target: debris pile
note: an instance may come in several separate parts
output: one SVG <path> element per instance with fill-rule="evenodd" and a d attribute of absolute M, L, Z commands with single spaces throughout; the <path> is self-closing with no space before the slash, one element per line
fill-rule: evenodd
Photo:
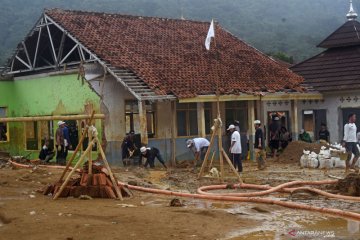
<path fill-rule="evenodd" d="M 107 174 L 107 171 L 102 166 L 92 165 L 92 170 L 93 174 L 88 174 L 88 167 L 86 163 L 83 169 L 81 172 L 80 177 L 70 180 L 67 185 L 61 193 L 59 197 L 73 197 L 78 198 L 83 195 L 89 196 L 93 198 L 107 198 L 116 199 L 116 192 L 110 178 Z M 50 185 L 46 187 L 43 193 L 45 195 L 55 195 L 60 189 L 62 182 L 57 182 L 57 183 Z M 129 197 L 129 190 L 124 188 L 123 186 L 119 186 L 122 196 Z"/>
<path fill-rule="evenodd" d="M 340 194 L 354 196 L 360 196 L 360 175 L 359 175 L 355 173 L 350 173 L 352 174 L 347 175 L 345 179 L 341 179 L 338 181 L 337 188 L 339 190 Z"/>
<path fill-rule="evenodd" d="M 10 158 L 10 154 L 6 152 L 0 151 L 0 169 L 5 167 L 8 162 L 8 161 Z"/>
<path fill-rule="evenodd" d="M 303 150 L 318 153 L 320 152 L 322 146 L 326 146 L 324 144 L 312 143 L 308 143 L 301 141 L 292 141 L 294 142 L 290 142 L 283 152 L 279 157 L 278 161 L 284 163 L 298 163 L 300 158 L 303 154 Z"/>

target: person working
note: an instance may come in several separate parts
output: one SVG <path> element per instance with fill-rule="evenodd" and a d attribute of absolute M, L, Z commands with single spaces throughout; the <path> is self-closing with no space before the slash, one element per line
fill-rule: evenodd
<path fill-rule="evenodd" d="M 229 151 L 232 155 L 233 164 L 236 169 L 237 167 L 238 172 L 241 174 L 243 170 L 242 166 L 241 157 L 242 150 L 241 145 L 240 133 L 239 132 L 235 130 L 235 126 L 234 125 L 230 125 L 227 130 L 231 132 L 231 145 Z"/>
<path fill-rule="evenodd" d="M 158 149 L 154 147 L 146 147 L 144 146 L 140 148 L 141 155 L 141 159 L 142 158 L 146 158 L 146 161 L 144 165 L 145 169 L 149 164 L 151 169 L 155 167 L 154 161 L 155 163 L 155 156 L 159 161 L 162 164 L 166 170 L 167 168 L 167 167 L 160 153 L 159 149 Z M 142 163 L 142 159 L 141 160 Z"/>
<path fill-rule="evenodd" d="M 191 149 L 193 151 L 195 158 L 194 168 L 197 164 L 199 159 L 203 160 L 205 156 L 207 150 L 210 144 L 210 142 L 205 138 L 193 138 L 195 139 L 190 139 L 186 141 L 187 148 Z"/>
<path fill-rule="evenodd" d="M 134 143 L 134 131 L 130 131 L 123 140 L 121 147 L 122 151 L 122 157 L 123 165 L 126 166 L 130 165 L 129 160 L 131 158 L 132 158 L 134 153 L 136 149 L 136 147 Z M 139 161 L 140 163 L 141 163 L 141 161 Z M 141 157 L 140 158 L 141 160 Z"/>
<path fill-rule="evenodd" d="M 49 140 L 46 139 L 44 145 L 41 150 L 39 154 L 39 159 L 44 163 L 49 163 L 49 162 L 54 156 L 54 152 L 49 149 Z"/>
<path fill-rule="evenodd" d="M 261 128 L 261 122 L 260 120 L 256 120 L 255 119 L 254 124 L 256 130 L 255 133 L 255 145 L 254 145 L 257 163 L 258 164 L 258 168 L 259 170 L 263 170 L 265 168 L 265 164 L 266 154 L 264 150 L 264 139 L 263 132 Z"/>
<path fill-rule="evenodd" d="M 72 145 L 71 145 L 69 129 L 66 124 L 65 122 L 63 125 L 62 131 L 63 129 L 64 145 L 64 158 L 66 162 L 67 154 L 68 156 L 68 151 L 72 149 Z"/>
<path fill-rule="evenodd" d="M 58 121 L 58 128 L 56 131 L 55 137 L 56 141 L 56 163 L 60 165 L 64 165 L 66 161 L 64 151 L 65 153 L 64 140 L 63 127 L 65 126 L 65 122 L 61 121 Z"/>
<path fill-rule="evenodd" d="M 277 158 L 277 152 L 279 148 L 280 138 L 280 132 L 279 117 L 275 115 L 276 116 L 273 116 L 271 124 L 269 126 L 269 145 L 273 154 L 274 159 L 276 156 Z"/>
<path fill-rule="evenodd" d="M 322 123 L 321 126 L 321 128 L 318 135 L 320 142 L 322 142 L 329 143 L 330 141 L 330 134 L 328 130 L 327 131 L 327 127 L 326 124 Z"/>
<path fill-rule="evenodd" d="M 348 122 L 344 127 L 344 132 L 343 145 L 346 149 L 348 156 L 346 162 L 346 172 L 348 172 L 350 167 L 350 169 L 354 169 L 356 163 L 360 155 L 357 145 L 357 135 L 356 137 L 357 128 L 355 123 L 356 121 L 356 116 L 354 113 L 350 113 L 348 117 Z M 350 162 L 352 155 L 353 153 L 354 157 L 351 165 L 350 166 Z"/>
<path fill-rule="evenodd" d="M 299 136 L 299 140 L 305 142 L 312 143 L 311 137 L 310 137 L 309 133 L 308 133 L 303 129 L 301 129 Z"/>
<path fill-rule="evenodd" d="M 288 145 L 291 140 L 291 136 L 290 132 L 285 128 L 287 127 L 282 126 L 280 130 L 280 146 L 283 151 Z"/>

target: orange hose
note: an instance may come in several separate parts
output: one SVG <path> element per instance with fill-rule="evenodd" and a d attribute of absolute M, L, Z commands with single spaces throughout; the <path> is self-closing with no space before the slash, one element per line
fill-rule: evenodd
<path fill-rule="evenodd" d="M 285 202 L 280 200 L 276 200 L 267 198 L 247 197 L 226 196 L 219 194 L 207 195 L 199 194 L 183 193 L 157 189 L 147 188 L 136 186 L 129 185 L 119 182 L 120 185 L 126 186 L 130 189 L 140 191 L 151 193 L 183 197 L 202 199 L 213 200 L 229 201 L 246 202 L 260 203 L 267 204 L 272 204 L 281 206 L 289 208 L 305 210 L 309 211 L 313 211 L 327 214 L 349 218 L 360 221 L 360 214 L 358 213 L 350 212 L 337 209 L 317 207 L 308 205 L 291 202 Z"/>
<path fill-rule="evenodd" d="M 338 209 L 317 207 L 299 203 L 289 202 L 267 198 L 262 198 L 251 196 L 231 196 L 224 194 L 216 194 L 206 193 L 205 190 L 226 189 L 228 185 L 216 185 L 201 187 L 197 191 L 201 193 L 196 194 L 176 192 L 164 190 L 128 185 L 118 181 L 119 185 L 128 187 L 128 188 L 133 190 L 157 194 L 202 199 L 227 201 L 248 202 L 268 204 L 272 204 L 294 209 L 298 209 L 317 212 L 354 219 L 355 220 L 360 221 L 360 214 L 358 213 L 351 212 Z M 272 193 L 278 191 L 282 191 L 293 192 L 299 189 L 304 190 L 310 189 L 313 191 L 323 195 L 323 191 L 316 189 L 303 187 L 301 188 L 284 188 L 287 187 L 297 185 L 311 185 L 332 184 L 337 183 L 337 180 L 326 180 L 322 181 L 295 181 L 283 184 L 276 187 L 272 187 L 264 185 L 246 184 L 237 185 L 243 188 L 253 188 L 266 190 L 261 192 L 255 192 L 255 196 L 260 196 Z M 12 161 L 8 161 L 16 167 L 32 168 L 34 166 L 16 163 Z M 38 167 L 54 168 L 59 169 L 64 169 L 64 166 L 60 166 L 38 165 Z M 337 195 L 337 198 L 350 200 L 349 196 Z M 324 192 L 330 196 L 335 195 Z M 254 193 L 245 193 L 249 195 Z M 355 201 L 359 201 L 357 197 Z"/>
<path fill-rule="evenodd" d="M 280 184 L 277 188 L 276 192 L 282 192 L 293 193 L 299 190 L 304 190 L 316 193 L 323 196 L 336 199 L 345 200 L 356 201 L 360 201 L 360 197 L 348 196 L 337 194 L 333 194 L 319 189 L 308 187 L 285 188 L 280 188 Z M 269 194 L 275 192 L 273 187 L 267 185 L 263 185 L 247 184 L 239 184 L 233 185 L 233 188 L 249 189 L 268 190 L 272 190 L 266 192 Z M 196 191 L 200 194 L 211 195 L 218 195 L 215 193 L 211 193 L 205 192 L 209 190 L 214 190 L 227 189 L 229 185 L 212 185 L 208 186 L 201 187 Z M 335 184 L 339 180 L 325 180 L 323 181 L 302 181 L 301 184 L 294 182 L 289 182 L 295 185 L 312 185 Z M 238 197 L 262 196 L 265 191 L 260 192 L 242 193 L 221 193 L 221 195 L 226 196 L 240 196 Z"/>

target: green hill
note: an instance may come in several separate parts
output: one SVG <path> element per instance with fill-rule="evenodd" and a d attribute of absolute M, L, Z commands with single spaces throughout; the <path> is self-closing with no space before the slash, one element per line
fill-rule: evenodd
<path fill-rule="evenodd" d="M 174 18 L 180 18 L 182 14 L 186 19 L 202 20 L 209 21 L 213 18 L 232 33 L 265 53 L 273 53 L 282 52 L 294 57 L 295 61 L 300 61 L 313 55 L 320 50 L 314 47 L 329 34 L 346 21 L 345 15 L 348 11 L 349 3 L 345 0 L 240 0 L 119 0 L 84 0 L 80 1 L 60 0 L 2 0 L 0 10 L 0 63 L 3 64 L 13 51 L 17 45 L 26 35 L 40 15 L 44 8 L 60 8 L 93 11 L 116 12 L 124 14 L 154 16 Z M 354 6 L 360 6 L 360 0 L 354 0 Z"/>

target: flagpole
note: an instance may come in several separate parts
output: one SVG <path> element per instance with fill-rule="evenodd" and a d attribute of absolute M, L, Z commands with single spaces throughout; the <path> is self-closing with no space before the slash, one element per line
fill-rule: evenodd
<path fill-rule="evenodd" d="M 221 119 L 220 102 L 219 97 L 220 99 L 219 86 L 219 76 L 217 67 L 218 53 L 217 49 L 216 48 L 216 25 L 214 19 L 212 19 L 214 32 L 214 42 L 215 64 L 214 69 L 216 73 L 216 86 L 217 106 L 217 117 L 220 123 L 221 122 L 222 122 Z M 219 155 L 220 169 L 220 173 L 221 173 L 220 177 L 222 184 L 224 181 L 224 168 L 222 150 L 223 152 L 222 137 L 222 125 L 220 124 L 220 125 L 217 131 L 218 131 L 218 149 Z"/>
<path fill-rule="evenodd" d="M 214 34 L 216 31 L 216 25 L 214 19 L 212 19 L 212 20 L 214 24 Z M 214 46 L 216 49 L 216 35 L 215 33 L 213 39 L 214 37 Z"/>

